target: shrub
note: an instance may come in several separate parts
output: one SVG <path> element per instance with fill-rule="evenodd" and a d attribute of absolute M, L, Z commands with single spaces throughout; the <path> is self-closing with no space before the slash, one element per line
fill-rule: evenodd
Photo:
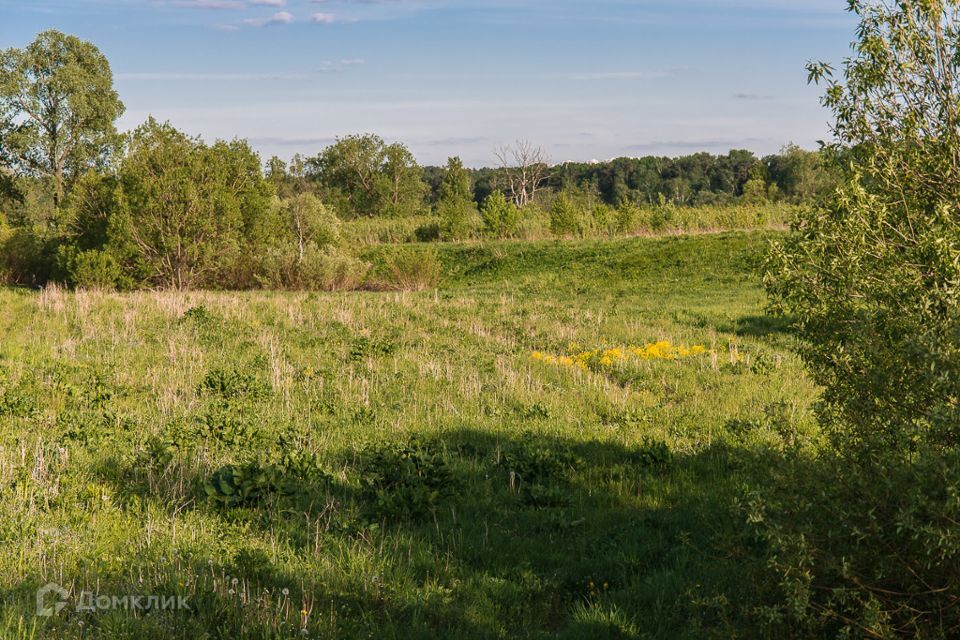
<path fill-rule="evenodd" d="M 618 206 L 615 213 L 616 225 L 617 232 L 622 233 L 627 233 L 635 230 L 640 220 L 640 209 L 634 204 L 627 201 L 622 201 Z"/>
<path fill-rule="evenodd" d="M 94 250 L 78 251 L 61 247 L 60 261 L 69 285 L 78 289 L 115 289 L 123 276 L 122 269 L 116 260 L 110 253 L 100 250 Z"/>
<path fill-rule="evenodd" d="M 757 611 L 765 622 L 779 625 L 782 637 L 803 635 L 807 637 L 936 638 L 954 637 L 960 623 L 955 610 L 960 572 L 960 500 L 960 456 L 955 452 L 946 455 L 924 452 L 909 464 L 897 464 L 883 458 L 852 463 L 834 455 L 813 466 L 803 460 L 787 467 L 782 481 L 746 495 L 739 502 L 741 513 L 763 545 L 769 566 L 775 573 L 781 594 L 777 603 Z"/>
<path fill-rule="evenodd" d="M 397 344 L 389 340 L 372 340 L 365 337 L 361 337 L 353 342 L 350 347 L 349 357 L 351 361 L 359 361 L 369 356 L 378 357 L 386 356 L 395 352 L 397 348 Z"/>
<path fill-rule="evenodd" d="M 359 287 L 369 270 L 369 265 L 361 260 L 340 249 L 333 247 L 318 248 L 314 247 L 307 251 L 301 266 L 300 281 L 301 288 L 331 291 L 350 290 Z"/>
<path fill-rule="evenodd" d="M 581 211 L 575 202 L 564 192 L 558 195 L 550 209 L 550 230 L 554 235 L 559 236 L 581 235 L 584 231 Z"/>
<path fill-rule="evenodd" d="M 321 470 L 315 456 L 296 452 L 284 455 L 278 462 L 267 464 L 259 462 L 252 462 L 241 465 L 228 465 L 218 470 L 205 481 L 203 490 L 209 500 L 222 507 L 234 507 L 251 506 L 269 497 L 287 497 L 308 495 L 310 492 L 327 486 L 332 479 Z"/>
<path fill-rule="evenodd" d="M 50 275 L 50 270 L 47 258 L 48 252 L 48 243 L 42 235 L 31 228 L 19 227 L 11 230 L 0 238 L 0 277 L 5 284 L 16 285 L 29 285 L 36 286 L 47 282 Z"/>
<path fill-rule="evenodd" d="M 522 483 L 538 484 L 564 478 L 568 472 L 576 468 L 581 462 L 577 456 L 567 449 L 540 445 L 519 445 L 504 453 L 503 461 L 508 470 Z"/>
<path fill-rule="evenodd" d="M 960 26 L 955 19 L 955 3 L 901 3 L 853 2 L 849 8 L 862 19 L 853 56 L 844 63 L 844 81 L 833 80 L 829 65 L 811 64 L 810 78 L 829 82 L 824 102 L 836 114 L 834 155 L 846 171 L 834 195 L 820 206 L 801 212 L 788 240 L 773 247 L 767 284 L 777 308 L 796 317 L 805 359 L 825 393 L 820 414 L 836 452 L 812 484 L 784 493 L 785 512 L 776 507 L 748 517 L 765 523 L 773 562 L 785 587 L 786 608 L 794 620 L 813 626 L 815 636 L 952 637 L 960 627 L 960 538 L 958 534 L 958 439 L 960 419 L 960 231 L 955 210 L 960 199 L 960 130 L 957 125 Z M 802 468 L 788 483 L 801 483 L 810 470 Z"/>
<path fill-rule="evenodd" d="M 514 204 L 510 203 L 502 192 L 494 190 L 484 201 L 480 213 L 487 233 L 495 237 L 508 237 L 517 234 L 520 222 L 520 212 Z"/>
<path fill-rule="evenodd" d="M 380 264 L 376 267 L 370 286 L 375 289 L 410 291 L 420 291 L 438 286 L 442 277 L 443 269 L 437 249 L 422 247 L 396 247 L 380 255 Z"/>
<path fill-rule="evenodd" d="M 337 243 L 340 239 L 340 231 L 341 223 L 332 209 L 328 208 L 315 195 L 306 193 L 279 202 L 281 216 L 286 226 L 289 237 L 297 247 L 301 258 L 307 246 L 313 245 L 320 248 Z"/>
<path fill-rule="evenodd" d="M 439 227 L 440 237 L 445 240 L 461 240 L 471 237 L 479 226 L 478 214 L 476 206 L 472 201 L 460 200 L 447 200 L 441 202 L 437 208 L 437 213 L 440 220 Z"/>
<path fill-rule="evenodd" d="M 417 227 L 414 232 L 414 236 L 418 242 L 432 242 L 440 239 L 442 230 L 441 223 L 436 221 L 433 221 Z"/>
<path fill-rule="evenodd" d="M 213 315 L 208 310 L 205 306 L 201 305 L 192 307 L 185 312 L 181 319 L 181 324 L 191 323 L 197 326 L 206 326 L 212 323 L 214 319 Z"/>
<path fill-rule="evenodd" d="M 634 454 L 635 461 L 641 468 L 663 468 L 672 464 L 673 460 L 673 454 L 668 444 L 663 441 L 650 438 L 645 436 L 640 446 Z"/>
<path fill-rule="evenodd" d="M 473 199 L 471 179 L 459 158 L 449 158 L 440 188 L 440 197 L 437 207 L 437 212 L 441 222 L 441 237 L 448 240 L 456 240 L 470 237 L 477 229 L 479 225 L 477 206 Z"/>
<path fill-rule="evenodd" d="M 511 488 L 518 491 L 524 504 L 535 507 L 560 506 L 569 503 L 570 493 L 568 478 L 569 474 L 582 464 L 582 460 L 567 448 L 533 444 L 522 444 L 504 452 L 503 463 L 509 473 L 509 483 Z"/>
<path fill-rule="evenodd" d="M 592 210 L 591 228 L 594 232 L 606 235 L 610 233 L 615 227 L 614 221 L 615 221 L 616 210 L 602 202 L 595 205 Z"/>

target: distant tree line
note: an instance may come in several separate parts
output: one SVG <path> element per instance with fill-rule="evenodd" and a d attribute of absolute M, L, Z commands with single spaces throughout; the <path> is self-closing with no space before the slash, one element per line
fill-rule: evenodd
<path fill-rule="evenodd" d="M 313 157 L 296 156 L 288 162 L 275 157 L 264 164 L 245 140 L 206 142 L 151 119 L 128 134 L 119 134 L 114 124 L 125 109 L 115 89 L 109 62 L 94 45 L 56 31 L 46 31 L 25 48 L 0 51 L 0 277 L 4 282 L 37 286 L 52 280 L 83 287 L 226 287 L 334 287 L 354 285 L 365 268 L 341 232 L 348 221 L 424 218 L 415 235 L 420 241 L 516 236 L 533 222 L 559 236 L 632 231 L 645 210 L 648 226 L 655 227 L 679 207 L 813 201 L 832 184 L 817 154 L 792 146 L 764 159 L 742 150 L 719 156 L 704 153 L 678 158 L 622 158 L 608 162 L 551 165 L 543 149 L 523 140 L 494 151 L 495 167 L 471 170 L 455 157 L 442 167 L 420 167 L 407 147 L 369 134 L 343 137 Z"/>

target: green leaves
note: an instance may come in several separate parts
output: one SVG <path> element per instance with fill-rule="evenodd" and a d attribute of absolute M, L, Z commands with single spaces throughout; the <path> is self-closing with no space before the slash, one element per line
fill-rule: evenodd
<path fill-rule="evenodd" d="M 315 456 L 298 452 L 288 452 L 281 457 L 279 461 L 267 464 L 260 462 L 251 462 L 241 465 L 228 465 L 215 472 L 204 482 L 203 490 L 208 499 L 221 507 L 240 507 L 253 505 L 270 497 L 308 497 L 312 493 L 327 487 L 331 481 L 331 477 L 322 470 Z"/>
<path fill-rule="evenodd" d="M 823 79 L 832 78 L 833 68 L 829 63 L 821 62 L 814 62 L 812 61 L 807 63 L 806 67 L 808 72 L 807 84 L 819 84 Z"/>
<path fill-rule="evenodd" d="M 320 183 L 324 201 L 331 203 L 346 218 L 381 216 L 400 217 L 416 214 L 421 208 L 427 188 L 422 179 L 421 170 L 410 151 L 402 143 L 388 145 L 376 135 L 358 135 L 342 138 L 309 162 L 310 172 Z"/>
<path fill-rule="evenodd" d="M 26 173 L 53 178 L 55 203 L 59 203 L 65 193 L 65 181 L 91 167 L 103 165 L 119 143 L 114 124 L 125 109 L 113 87 L 112 73 L 106 57 L 92 44 L 54 30 L 42 32 L 25 50 L 9 49 L 0 53 L 0 130 L 6 153 L 16 168 Z"/>
<path fill-rule="evenodd" d="M 131 135 L 128 154 L 120 167 L 122 206 L 115 214 L 113 243 L 126 248 L 131 255 L 131 271 L 142 273 L 149 284 L 181 289 L 207 285 L 244 282 L 249 279 L 245 274 L 253 267 L 249 252 L 267 233 L 271 189 L 263 178 L 258 157 L 246 142 L 218 142 L 210 146 L 177 130 L 169 124 L 161 124 L 151 118 Z"/>
<path fill-rule="evenodd" d="M 361 496 L 365 502 L 368 515 L 375 519 L 414 519 L 427 515 L 443 501 L 453 495 L 455 487 L 454 477 L 440 453 L 432 446 L 414 437 L 405 443 L 373 449 L 367 452 L 360 469 L 362 486 Z"/>
<path fill-rule="evenodd" d="M 513 204 L 509 202 L 503 192 L 494 190 L 484 201 L 480 211 L 481 217 L 488 233 L 496 237 L 509 237 L 517 233 L 521 218 L 520 210 Z"/>
<path fill-rule="evenodd" d="M 773 566 L 782 572 L 792 617 L 826 633 L 875 637 L 951 635 L 959 620 L 952 607 L 956 600 L 957 550 L 955 507 L 941 497 L 944 487 L 956 491 L 956 479 L 942 477 L 942 469 L 956 468 L 960 406 L 960 317 L 956 310 L 960 296 L 960 219 L 956 203 L 960 201 L 960 13 L 957 1 L 905 1 L 899 2 L 850 2 L 850 9 L 861 18 L 853 57 L 845 62 L 842 81 L 833 81 L 829 66 L 818 62 L 808 66 L 811 81 L 829 80 L 823 103 L 834 112 L 836 144 L 831 149 L 845 176 L 830 200 L 801 214 L 789 239 L 772 247 L 766 284 L 776 307 L 797 319 L 804 357 L 824 392 L 820 413 L 837 455 L 815 485 L 802 485 L 781 508 L 803 503 L 797 526 L 769 525 L 766 532 Z M 805 469 L 794 480 L 803 484 Z"/>
<path fill-rule="evenodd" d="M 909 449 L 915 437 L 948 443 L 930 427 L 932 413 L 944 411 L 944 399 L 960 394 L 956 314 L 951 313 L 960 295 L 955 264 L 960 263 L 960 225 L 954 204 L 960 200 L 960 128 L 956 110 L 960 100 L 960 14 L 956 3 L 900 3 L 894 8 L 867 1 L 851 7 L 862 18 L 855 53 L 844 65 L 842 82 L 830 81 L 824 101 L 835 113 L 836 162 L 846 175 L 834 194 L 824 205 L 801 214 L 792 237 L 773 250 L 767 284 L 776 306 L 798 318 L 806 341 L 805 356 L 832 404 L 846 416 L 844 432 L 851 431 L 879 446 Z M 810 63 L 811 79 L 831 78 L 832 68 L 823 63 Z"/>

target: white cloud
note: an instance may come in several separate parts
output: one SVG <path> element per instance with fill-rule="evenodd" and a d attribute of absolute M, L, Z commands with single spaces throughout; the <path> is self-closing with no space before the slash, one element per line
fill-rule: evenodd
<path fill-rule="evenodd" d="M 340 65 L 345 66 L 351 66 L 362 65 L 366 63 L 366 60 L 362 58 L 355 58 L 351 59 L 344 59 L 340 61 Z"/>
<path fill-rule="evenodd" d="M 331 13 L 318 12 L 311 15 L 310 21 L 316 24 L 330 24 L 335 23 L 337 19 L 335 15 Z"/>
<path fill-rule="evenodd" d="M 294 23 L 294 16 L 288 12 L 284 11 L 281 11 L 268 18 L 253 18 L 244 20 L 243 24 L 254 27 L 261 27 L 273 25 L 282 25 Z"/>
<path fill-rule="evenodd" d="M 287 0 L 250 0 L 250 4 L 255 5 L 267 6 L 278 7 L 285 7 L 287 4 Z"/>

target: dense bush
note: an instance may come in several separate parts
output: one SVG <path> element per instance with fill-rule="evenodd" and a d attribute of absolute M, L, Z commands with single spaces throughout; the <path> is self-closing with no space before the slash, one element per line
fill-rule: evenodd
<path fill-rule="evenodd" d="M 81 289 L 114 289 L 123 278 L 122 269 L 112 254 L 102 250 L 94 249 L 83 251 L 77 251 L 75 247 L 64 246 L 60 254 L 60 263 L 67 282 L 71 286 Z"/>
<path fill-rule="evenodd" d="M 521 219 L 521 213 L 514 204 L 510 203 L 501 191 L 495 191 L 485 199 L 481 208 L 480 214 L 483 221 L 486 233 L 494 237 L 511 237 L 517 233 Z"/>
<path fill-rule="evenodd" d="M 199 393 L 217 396 L 227 400 L 241 398 L 261 398 L 268 395 L 271 391 L 270 386 L 264 381 L 253 374 L 238 370 L 213 369 L 206 374 L 198 389 Z"/>
<path fill-rule="evenodd" d="M 895 464 L 883 455 L 854 464 L 833 455 L 817 462 L 796 461 L 785 466 L 780 484 L 744 496 L 739 508 L 766 550 L 770 567 L 776 572 L 781 600 L 758 611 L 760 618 L 782 633 L 797 637 L 801 632 L 811 637 L 892 637 L 954 638 L 960 630 L 960 620 L 955 610 L 960 578 L 960 454 L 953 452 L 947 455 L 920 454 L 909 464 Z"/>
<path fill-rule="evenodd" d="M 566 194 L 561 193 L 554 201 L 550 209 L 550 231 L 557 236 L 574 236 L 581 235 L 584 230 L 584 212 L 578 207 L 576 202 Z"/>
<path fill-rule="evenodd" d="M 131 135 L 128 154 L 119 170 L 123 205 L 115 212 L 110 243 L 118 247 L 117 252 L 131 256 L 127 268 L 134 272 L 147 274 L 146 284 L 177 288 L 208 286 L 249 287 L 247 271 L 251 246 L 261 244 L 270 234 L 269 216 L 270 210 L 269 187 L 263 178 L 259 159 L 245 142 L 218 142 L 211 146 L 183 134 L 167 124 L 161 124 L 151 119 Z M 238 274 L 245 281 L 235 281 Z"/>
<path fill-rule="evenodd" d="M 801 213 L 788 240 L 774 247 L 768 284 L 778 308 L 794 316 L 804 343 L 803 355 L 825 392 L 821 416 L 836 451 L 818 479 L 786 493 L 788 518 L 771 515 L 766 527 L 773 565 L 780 571 L 794 618 L 850 636 L 955 637 L 960 629 L 960 553 L 957 463 L 960 423 L 960 227 L 955 209 L 960 198 L 960 132 L 955 109 L 960 100 L 960 31 L 956 3 L 850 3 L 862 21 L 854 56 L 845 64 L 843 81 L 834 81 L 827 65 L 811 64 L 811 79 L 828 81 L 825 104 L 835 112 L 836 156 L 846 158 L 844 178 L 831 200 Z"/>
<path fill-rule="evenodd" d="M 227 465 L 216 471 L 204 482 L 203 492 L 210 501 L 221 507 L 237 507 L 250 506 L 269 498 L 300 497 L 310 498 L 310 494 L 326 488 L 331 479 L 321 468 L 315 456 L 298 452 L 288 452 L 275 462 L 267 463 L 255 461 L 239 465 Z"/>
<path fill-rule="evenodd" d="M 387 144 L 375 134 L 343 137 L 307 163 L 307 173 L 325 200 L 329 202 L 343 215 L 348 218 L 383 216 L 388 217 L 402 217 L 416 215 L 422 212 L 427 188 L 422 178 L 422 171 L 408 149 L 400 143 Z"/>
<path fill-rule="evenodd" d="M 443 274 L 443 268 L 438 252 L 431 247 L 395 247 L 371 257 L 376 260 L 367 285 L 374 289 L 420 291 L 435 287 L 439 284 Z"/>
<path fill-rule="evenodd" d="M 436 209 L 439 220 L 439 230 L 441 238 L 447 240 L 457 240 L 464 239 L 476 234 L 480 225 L 479 215 L 473 197 L 472 187 L 469 176 L 459 158 L 450 158 L 440 189 L 440 197 Z"/>
<path fill-rule="evenodd" d="M 0 277 L 8 284 L 36 286 L 47 281 L 51 274 L 52 266 L 49 256 L 51 243 L 37 229 L 29 227 L 17 227 L 0 231 Z"/>

